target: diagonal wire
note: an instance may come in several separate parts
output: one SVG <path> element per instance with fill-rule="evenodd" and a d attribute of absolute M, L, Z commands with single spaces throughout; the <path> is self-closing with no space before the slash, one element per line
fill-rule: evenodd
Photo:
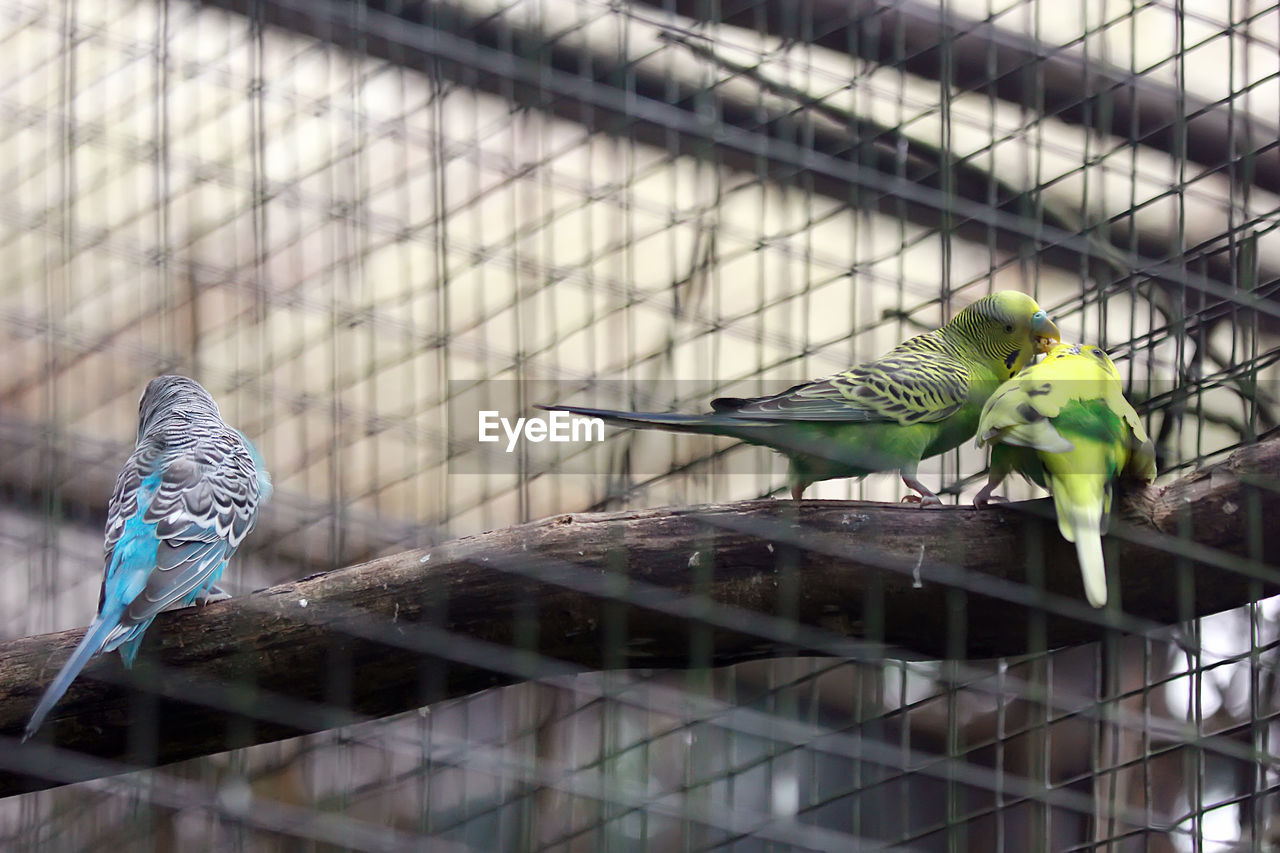
<path fill-rule="evenodd" d="M 958 221 L 972 221 L 1021 237 L 1043 247 L 1065 247 L 1084 257 L 1123 264 L 1130 274 L 1154 276 L 1274 318 L 1280 318 L 1280 307 L 1249 293 L 1242 292 L 1184 268 L 1179 263 L 1145 258 L 1121 249 L 1104 252 L 1086 235 L 1076 234 L 954 196 L 823 153 L 784 139 L 764 139 L 758 134 L 693 115 L 676 106 L 633 95 L 625 103 L 627 115 L 699 137 L 755 157 L 765 157 L 785 163 L 799 171 L 826 176 L 952 215 Z M 363 23 L 367 33 L 436 58 L 487 71 L 573 101 L 614 112 L 618 107 L 616 89 L 589 78 L 570 74 L 423 26 L 409 26 L 397 16 L 367 9 Z M 349 10 L 333 0 L 273 0 L 273 5 L 296 13 L 302 12 L 338 28 L 348 23 Z"/>

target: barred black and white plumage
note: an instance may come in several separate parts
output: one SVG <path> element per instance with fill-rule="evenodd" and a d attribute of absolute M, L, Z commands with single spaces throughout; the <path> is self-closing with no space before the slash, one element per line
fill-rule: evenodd
<path fill-rule="evenodd" d="M 97 615 L 80 643 L 38 703 L 23 737 L 30 738 L 88 660 L 101 651 L 119 650 L 127 667 L 131 665 L 146 629 L 159 612 L 169 607 L 190 605 L 210 592 L 237 547 L 255 526 L 259 510 L 271 494 L 271 482 L 260 456 L 246 437 L 223 421 L 215 401 L 202 386 L 187 377 L 167 375 L 151 380 L 140 399 L 139 424 L 135 448 L 118 477 L 108 507 L 104 554 L 104 576 Z"/>
<path fill-rule="evenodd" d="M 907 486 L 920 493 L 927 504 L 940 500 L 915 478 L 919 461 L 955 447 L 973 436 L 982 405 L 999 384 L 1014 375 L 1040 350 L 1059 337 L 1057 328 L 1029 295 L 1005 290 L 975 301 L 941 328 L 908 340 L 878 358 L 834 375 L 793 386 L 778 394 L 754 398 L 721 398 L 711 401 L 712 412 L 697 415 L 614 411 L 571 406 L 542 407 L 600 418 L 623 426 L 724 435 L 773 448 L 789 457 L 791 493 L 797 499 L 811 482 L 839 477 L 860 476 L 876 471 L 898 470 Z"/>

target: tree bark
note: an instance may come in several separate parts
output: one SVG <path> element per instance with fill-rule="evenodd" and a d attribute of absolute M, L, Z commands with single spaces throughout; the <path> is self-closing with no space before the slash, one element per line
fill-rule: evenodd
<path fill-rule="evenodd" d="M 31 745 L 16 741 L 35 702 L 83 633 L 80 629 L 0 643 L 0 795 L 232 749 L 387 715 L 504 684 L 587 670 L 721 666 L 754 659 L 811 653 L 869 659 L 906 654 L 960 659 L 1015 655 L 1097 640 L 1112 631 L 1131 635 L 1241 605 L 1280 590 L 1280 438 L 1238 450 L 1221 464 L 1121 498 L 1106 548 L 1117 608 L 1097 612 L 1084 602 L 1073 548 L 1059 537 L 1047 499 L 978 510 L 839 501 L 772 501 L 561 516 L 382 558 L 205 607 L 161 614 L 149 631 L 134 672 L 126 673 L 116 655 L 98 657 L 86 668 Z"/>

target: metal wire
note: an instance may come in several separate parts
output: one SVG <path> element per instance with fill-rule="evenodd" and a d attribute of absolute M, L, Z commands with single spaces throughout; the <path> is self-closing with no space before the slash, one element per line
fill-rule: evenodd
<path fill-rule="evenodd" d="M 799 4 L 786 16 L 767 3 L 469 0 L 427 5 L 319 0 L 0 1 L 0 37 L 8 70 L 0 90 L 0 454 L 0 625 L 7 639 L 86 624 L 96 601 L 105 500 L 133 438 L 138 391 L 159 371 L 193 374 L 265 453 L 277 496 L 227 579 L 236 592 L 555 513 L 760 498 L 783 488 L 782 463 L 763 450 L 705 438 L 611 432 L 603 443 L 492 453 L 458 431 L 477 399 L 510 393 L 525 415 L 543 384 L 694 412 L 718 394 L 763 393 L 873 357 L 996 288 L 1032 292 L 1070 337 L 1104 345 L 1117 360 L 1170 480 L 1274 433 L 1280 423 L 1280 132 L 1280 8 L 1268 3 L 1108 2 L 1075 10 L 1041 0 Z M 916 661 L 911 650 L 797 623 L 792 589 L 769 615 L 562 562 L 516 555 L 491 565 L 517 583 L 549 584 L 699 623 L 686 671 L 592 671 L 535 653 L 536 600 L 510 648 L 431 626 L 349 619 L 349 637 L 502 674 L 512 685 L 380 720 L 250 684 L 206 682 L 158 665 L 128 676 L 166 696 L 326 732 L 145 770 L 43 745 L 0 744 L 0 769 L 99 779 L 0 800 L 0 845 L 6 849 L 209 849 L 804 850 L 1258 849 L 1274 836 L 1277 617 L 1274 600 L 1174 627 L 935 562 L 922 580 L 948 589 L 1109 628 L 1107 642 L 998 661 Z M 1274 564 L 1115 521 L 1114 536 L 1263 583 L 1276 581 Z M 722 629 L 823 655 L 708 668 L 705 642 Z M 921 475 L 962 503 L 983 480 L 984 455 L 967 446 L 925 463 Z M 840 555 L 848 542 L 786 521 L 744 527 L 723 515 L 707 522 L 806 552 Z M 809 497 L 897 500 L 895 480 L 818 483 Z M 606 654 L 627 663 L 627 623 L 605 625 Z M 894 574 L 920 571 L 867 547 L 860 559 Z"/>

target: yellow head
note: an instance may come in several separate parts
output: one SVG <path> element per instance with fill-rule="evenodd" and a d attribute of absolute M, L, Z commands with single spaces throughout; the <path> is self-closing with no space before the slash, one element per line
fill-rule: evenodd
<path fill-rule="evenodd" d="M 1096 360 L 1106 373 L 1117 382 L 1121 382 L 1121 375 L 1118 369 L 1105 351 L 1093 345 L 1058 342 L 1049 348 L 1042 363 L 1057 359 L 1078 357 Z"/>
<path fill-rule="evenodd" d="M 978 300 L 961 311 L 939 331 L 943 336 L 963 347 L 972 355 L 989 364 L 998 375 L 1006 380 L 1024 367 L 1037 352 L 1044 352 L 1061 338 L 1059 330 L 1031 296 L 1015 291 L 1001 291 Z"/>

